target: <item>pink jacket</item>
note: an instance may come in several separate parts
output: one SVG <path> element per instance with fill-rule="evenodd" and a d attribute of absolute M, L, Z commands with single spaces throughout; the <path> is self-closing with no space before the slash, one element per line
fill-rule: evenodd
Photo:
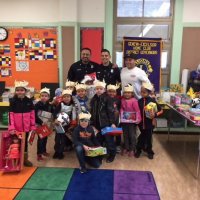
<path fill-rule="evenodd" d="M 141 115 L 139 107 L 138 102 L 135 98 L 128 99 L 122 98 L 121 103 L 120 115 L 121 117 L 124 111 L 127 112 L 136 112 L 137 120 L 136 124 L 139 124 L 141 121 Z"/>
<path fill-rule="evenodd" d="M 30 99 L 26 97 L 22 99 L 20 99 L 16 97 L 14 97 L 14 98 L 10 100 L 10 104 L 9 121 L 9 125 L 8 129 L 9 131 L 14 130 L 21 132 L 28 132 L 32 130 L 35 130 L 35 113 L 33 104 L 31 99 Z"/>

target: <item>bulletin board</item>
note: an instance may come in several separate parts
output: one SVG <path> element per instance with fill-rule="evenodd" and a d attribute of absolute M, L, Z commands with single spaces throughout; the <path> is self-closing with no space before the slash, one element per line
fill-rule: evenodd
<path fill-rule="evenodd" d="M 8 28 L 8 33 L 9 32 L 7 40 L 3 41 L 0 41 L 0 80 L 5 82 L 7 86 L 13 86 L 15 80 L 25 80 L 29 82 L 29 87 L 34 87 L 39 90 L 42 82 L 51 83 L 58 83 L 58 70 L 57 31 L 55 28 Z"/>
<path fill-rule="evenodd" d="M 101 62 L 101 51 L 103 47 L 104 33 L 104 29 L 102 28 L 81 28 L 81 48 L 86 48 L 84 47 L 90 48 L 92 52 L 91 59 L 91 60 L 100 64 Z"/>

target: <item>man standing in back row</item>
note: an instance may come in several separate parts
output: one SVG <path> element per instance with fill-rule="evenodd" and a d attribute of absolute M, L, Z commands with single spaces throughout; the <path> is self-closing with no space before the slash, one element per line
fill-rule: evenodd
<path fill-rule="evenodd" d="M 120 71 L 116 64 L 114 64 L 110 62 L 111 56 L 109 50 L 105 49 L 102 49 L 101 54 L 101 62 L 102 62 L 99 66 L 96 72 L 98 81 L 99 80 L 102 81 L 104 80 L 107 85 L 111 84 L 114 85 L 121 82 L 120 75 Z"/>
<path fill-rule="evenodd" d="M 127 85 L 130 84 L 134 87 L 133 88 L 134 95 L 136 99 L 140 99 L 141 97 L 141 93 L 140 95 L 141 89 L 141 87 L 143 82 L 150 83 L 150 82 L 147 75 L 144 70 L 141 69 L 136 66 L 135 65 L 136 55 L 132 54 L 129 54 L 124 56 L 125 63 L 125 67 L 121 70 L 121 76 L 122 88 Z"/>
<path fill-rule="evenodd" d="M 87 48 L 83 48 L 82 50 L 81 48 L 81 59 L 79 61 L 72 64 L 68 72 L 68 79 L 71 81 L 75 82 L 79 82 L 79 83 L 83 80 L 85 75 L 90 74 L 96 72 L 99 66 L 97 63 L 93 62 L 90 60 L 91 56 L 91 49 Z"/>

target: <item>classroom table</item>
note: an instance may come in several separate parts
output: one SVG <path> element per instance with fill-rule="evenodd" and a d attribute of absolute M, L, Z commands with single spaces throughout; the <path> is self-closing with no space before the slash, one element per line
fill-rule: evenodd
<path fill-rule="evenodd" d="M 172 110 L 178 114 L 183 118 L 185 119 L 185 123 L 187 123 L 187 121 L 191 122 L 193 125 L 200 128 L 200 125 L 199 123 L 197 123 L 189 118 L 189 116 L 185 114 L 184 113 L 179 111 L 174 107 L 170 104 L 168 103 L 165 104 Z M 200 161 L 200 129 L 199 129 L 198 133 L 199 135 L 199 139 L 198 154 L 197 167 L 196 171 L 197 179 L 199 175 Z M 169 141 L 170 131 L 170 123 L 168 123 L 168 139 Z"/>

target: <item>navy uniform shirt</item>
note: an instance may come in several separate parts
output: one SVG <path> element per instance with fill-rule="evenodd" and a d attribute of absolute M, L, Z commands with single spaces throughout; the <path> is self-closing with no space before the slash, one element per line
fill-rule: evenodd
<path fill-rule="evenodd" d="M 98 69 L 97 70 L 97 79 L 101 81 L 103 81 L 104 80 L 107 85 L 109 84 L 113 84 L 114 86 L 117 82 L 119 83 L 121 82 L 120 75 L 120 69 L 117 67 L 113 68 L 113 64 L 110 62 L 108 66 L 104 66 L 103 64 L 99 65 Z"/>
<path fill-rule="evenodd" d="M 90 74 L 96 72 L 99 66 L 100 65 L 96 63 L 91 61 L 87 64 L 83 64 L 81 60 L 80 61 L 73 63 L 70 68 L 68 74 L 68 78 L 70 81 L 79 82 L 79 83 L 83 80 L 85 75 Z"/>

